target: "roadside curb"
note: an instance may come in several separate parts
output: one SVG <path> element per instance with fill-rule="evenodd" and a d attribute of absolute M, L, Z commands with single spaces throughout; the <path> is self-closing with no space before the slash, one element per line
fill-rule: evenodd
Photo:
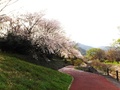
<path fill-rule="evenodd" d="M 71 75 L 63 72 L 59 69 L 58 71 L 64 74 L 66 74 L 72 77 L 72 79 L 70 85 L 68 86 L 68 90 L 70 90 L 70 88 L 74 80 L 74 77 Z"/>
<path fill-rule="evenodd" d="M 72 77 L 72 80 L 69 86 L 68 86 L 68 90 L 70 90 L 70 88 L 74 80 L 73 76 L 70 75 Z M 69 74 L 68 74 L 69 75 Z"/>

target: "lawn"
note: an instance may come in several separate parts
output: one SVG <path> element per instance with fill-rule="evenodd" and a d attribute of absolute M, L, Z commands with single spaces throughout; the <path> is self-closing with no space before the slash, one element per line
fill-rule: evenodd
<path fill-rule="evenodd" d="M 67 90 L 72 78 L 68 75 L 64 74 L 54 70 L 40 66 L 29 63 L 14 57 L 13 55 L 6 54 L 0 53 L 0 90 Z"/>

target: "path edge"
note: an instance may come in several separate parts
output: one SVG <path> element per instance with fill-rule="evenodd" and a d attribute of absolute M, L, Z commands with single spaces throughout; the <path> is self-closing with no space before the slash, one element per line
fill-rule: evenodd
<path fill-rule="evenodd" d="M 72 78 L 70 85 L 68 86 L 68 90 L 70 90 L 70 88 L 74 80 L 74 77 L 70 75 Z M 68 73 L 68 75 L 69 75 L 69 74 Z"/>
<path fill-rule="evenodd" d="M 57 70 L 62 73 L 68 75 L 72 77 L 71 83 L 69 84 L 68 89 L 69 90 L 70 90 L 70 88 L 74 80 L 74 77 L 72 75 L 65 73 L 61 71 L 59 70 L 61 69 Z"/>

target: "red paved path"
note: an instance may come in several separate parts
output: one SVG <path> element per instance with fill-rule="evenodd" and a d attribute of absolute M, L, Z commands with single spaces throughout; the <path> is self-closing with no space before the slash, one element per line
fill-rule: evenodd
<path fill-rule="evenodd" d="M 72 67 L 74 66 L 68 66 L 66 67 L 65 67 L 59 70 L 61 72 L 62 72 L 72 75 L 74 79 L 70 88 L 70 90 L 120 90 L 120 88 L 116 87 L 114 84 L 109 81 L 104 77 L 96 74 L 85 72 L 78 70 L 76 70 Z"/>

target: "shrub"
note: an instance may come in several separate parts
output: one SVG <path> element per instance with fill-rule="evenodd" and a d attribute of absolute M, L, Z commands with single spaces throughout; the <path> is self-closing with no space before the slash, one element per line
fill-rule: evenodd
<path fill-rule="evenodd" d="M 106 72 L 107 68 L 111 67 L 109 66 L 111 65 L 107 65 L 103 63 L 102 63 L 99 61 L 93 61 L 91 65 L 98 70 L 100 70 L 104 72 Z"/>
<path fill-rule="evenodd" d="M 81 59 L 77 59 L 75 60 L 74 61 L 74 66 L 80 66 L 81 65 L 83 61 Z"/>
<path fill-rule="evenodd" d="M 0 45 L 1 50 L 3 51 L 16 53 L 23 54 L 29 54 L 32 47 L 31 42 L 25 38 L 19 35 L 15 35 L 12 33 L 8 33 L 7 37 L 1 38 Z"/>
<path fill-rule="evenodd" d="M 82 70 L 88 72 L 89 71 L 88 67 L 84 67 L 76 66 L 75 68 L 79 70 Z"/>

